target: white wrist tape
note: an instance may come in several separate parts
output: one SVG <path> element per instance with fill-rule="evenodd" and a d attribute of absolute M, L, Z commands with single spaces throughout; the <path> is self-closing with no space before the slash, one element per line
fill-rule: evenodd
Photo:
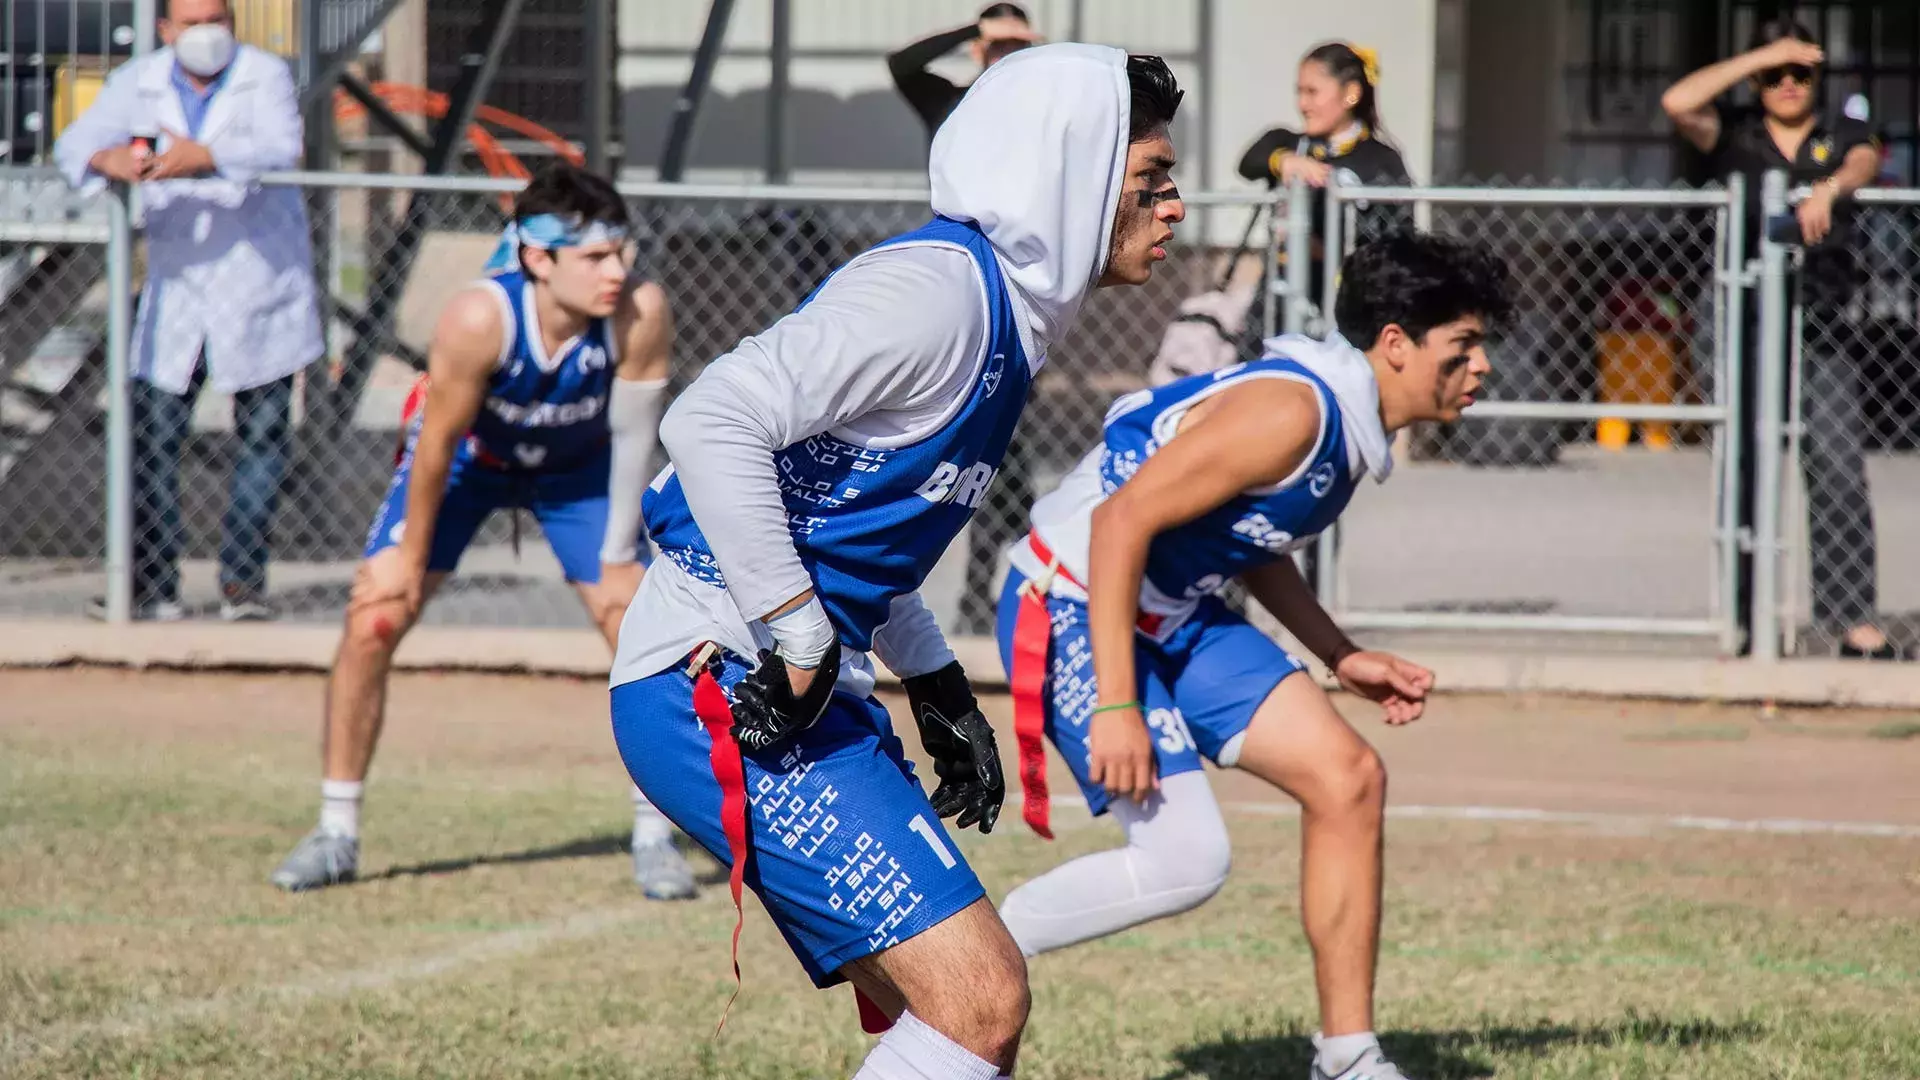
<path fill-rule="evenodd" d="M 815 596 L 799 607 L 780 615 L 764 620 L 776 642 L 781 659 L 795 667 L 809 670 L 817 667 L 835 639 L 836 632 L 819 598 Z"/>

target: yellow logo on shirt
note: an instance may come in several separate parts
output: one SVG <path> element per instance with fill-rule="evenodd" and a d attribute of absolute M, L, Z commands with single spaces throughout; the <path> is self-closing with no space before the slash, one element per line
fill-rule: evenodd
<path fill-rule="evenodd" d="M 1831 139 L 1822 138 L 1812 143 L 1811 152 L 1814 163 L 1825 165 L 1831 157 L 1833 146 Z"/>

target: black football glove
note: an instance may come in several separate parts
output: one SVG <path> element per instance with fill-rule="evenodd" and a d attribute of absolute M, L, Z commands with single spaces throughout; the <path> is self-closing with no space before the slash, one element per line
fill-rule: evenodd
<path fill-rule="evenodd" d="M 990 833 L 997 820 L 1006 792 L 994 731 L 980 711 L 962 666 L 956 661 L 934 672 L 902 680 L 926 751 L 933 761 L 940 784 L 930 799 L 933 809 L 943 818 L 958 814 L 955 826 L 964 829 L 977 824 L 983 834 Z"/>
<path fill-rule="evenodd" d="M 839 669 L 841 646 L 836 638 L 822 658 L 805 693 L 796 696 L 791 689 L 785 661 L 773 650 L 760 650 L 758 666 L 735 685 L 732 709 L 734 738 L 745 753 L 761 753 L 816 723 L 832 698 Z"/>

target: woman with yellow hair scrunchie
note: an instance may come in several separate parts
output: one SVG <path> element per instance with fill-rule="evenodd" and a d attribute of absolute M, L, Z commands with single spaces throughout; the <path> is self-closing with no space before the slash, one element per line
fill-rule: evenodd
<path fill-rule="evenodd" d="M 1344 42 L 1330 42 L 1309 51 L 1299 65 L 1296 94 L 1302 122 L 1298 131 L 1280 126 L 1265 133 L 1248 150 L 1239 165 L 1240 176 L 1278 186 L 1300 180 L 1314 188 L 1322 188 L 1337 177 L 1344 184 L 1398 185 L 1412 182 L 1399 152 L 1382 138 L 1376 99 L 1380 73 L 1377 55 L 1370 49 Z M 1407 224 L 1403 206 L 1373 207 L 1359 216 L 1359 239 L 1365 240 Z M 1321 231 L 1324 227 L 1324 197 L 1317 192 L 1313 201 L 1313 248 L 1312 295 L 1317 301 L 1322 295 Z M 1257 352 L 1258 340 L 1247 343 Z"/>
<path fill-rule="evenodd" d="M 1337 169 L 1348 169 L 1366 183 L 1407 183 L 1407 172 L 1399 153 L 1381 138 L 1377 99 L 1380 71 L 1377 55 L 1372 49 L 1344 42 L 1332 42 L 1314 48 L 1301 61 L 1296 89 L 1302 123 L 1299 131 L 1277 127 L 1261 137 L 1241 160 L 1240 173 L 1247 178 L 1281 184 L 1299 178 L 1316 187 L 1325 187 Z"/>

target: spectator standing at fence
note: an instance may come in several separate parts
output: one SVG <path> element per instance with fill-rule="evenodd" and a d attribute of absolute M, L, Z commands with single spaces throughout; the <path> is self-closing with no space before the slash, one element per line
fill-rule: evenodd
<path fill-rule="evenodd" d="M 494 510 L 531 511 L 568 580 L 610 645 L 642 577 L 640 497 L 647 484 L 669 369 L 672 323 L 665 293 L 657 283 L 631 278 L 628 209 L 611 182 L 562 162 L 549 166 L 517 196 L 513 216 L 482 278 L 452 298 L 433 332 L 427 377 L 407 403 L 405 440 L 385 498 L 374 518 L 354 584 L 324 704 L 320 822 L 270 876 L 274 885 L 297 892 L 346 882 L 357 876 L 362 790 L 384 721 L 386 683 L 397 646 Z M 652 899 L 688 899 L 696 893 L 691 870 L 673 844 L 671 828 L 635 787 L 632 850 L 635 880 Z"/>
<path fill-rule="evenodd" d="M 1875 180 L 1880 168 L 1879 140 L 1867 123 L 1849 116 L 1821 117 L 1814 106 L 1824 54 L 1809 30 L 1788 18 L 1762 24 L 1749 51 L 1690 74 L 1667 90 L 1662 103 L 1683 138 L 1710 156 L 1718 176 L 1746 176 L 1748 257 L 1755 257 L 1763 227 L 1760 203 L 1763 173 L 1786 171 L 1791 186 L 1809 189 L 1795 210 L 1798 241 L 1806 252 L 1793 284 L 1805 314 L 1802 356 L 1802 461 L 1807 491 L 1813 614 L 1817 625 L 1840 633 L 1843 656 L 1890 660 L 1902 657 L 1876 622 L 1876 538 L 1862 446 L 1865 430 L 1858 359 L 1849 349 L 1845 310 L 1862 277 L 1853 246 L 1853 192 Z M 1756 485 L 1758 376 L 1762 339 L 1757 303 L 1749 306 L 1741 362 L 1740 447 L 1734 521 L 1745 531 L 1753 529 Z M 1752 556 L 1741 553 L 1735 609 L 1750 644 Z M 1756 107 L 1723 106 L 1717 99 L 1745 81 L 1759 97 Z"/>
<path fill-rule="evenodd" d="M 1284 259 L 1299 253 L 1311 255 L 1309 297 L 1317 305 L 1324 299 L 1325 186 L 1336 181 L 1344 185 L 1410 183 L 1410 177 L 1399 151 L 1384 139 L 1378 108 L 1379 63 L 1373 50 L 1344 42 L 1329 42 L 1310 50 L 1299 63 L 1296 89 L 1300 128 L 1276 127 L 1266 132 L 1250 146 L 1239 164 L 1239 175 L 1278 188 L 1299 181 L 1312 188 L 1311 236 L 1305 252 L 1290 239 Z M 1406 215 L 1397 208 L 1387 213 L 1362 215 L 1359 239 L 1368 239 L 1405 223 Z M 1261 333 L 1257 320 L 1249 320 L 1249 328 L 1242 340 L 1243 357 L 1259 356 Z"/>
<path fill-rule="evenodd" d="M 964 43 L 982 70 L 1015 51 L 1028 47 L 1039 40 L 1024 9 L 1013 3 L 996 3 L 984 9 L 976 23 L 942 32 L 910 44 L 886 57 L 889 69 L 898 91 L 923 122 L 930 139 L 968 90 L 926 69 Z"/>
<path fill-rule="evenodd" d="M 237 453 L 220 549 L 221 617 L 230 620 L 273 618 L 266 597 L 270 531 L 287 458 L 293 375 L 323 354 L 307 218 L 297 190 L 259 185 L 260 173 L 297 165 L 304 138 L 294 84 L 284 60 L 235 41 L 227 0 L 172 0 L 158 26 L 165 48 L 123 65 L 55 145 L 55 159 L 68 181 L 85 192 L 115 181 L 138 186 L 147 243 L 147 274 L 132 334 L 134 617 L 164 621 L 181 618 L 179 560 L 183 546 L 178 465 L 201 388 L 232 394 Z"/>

